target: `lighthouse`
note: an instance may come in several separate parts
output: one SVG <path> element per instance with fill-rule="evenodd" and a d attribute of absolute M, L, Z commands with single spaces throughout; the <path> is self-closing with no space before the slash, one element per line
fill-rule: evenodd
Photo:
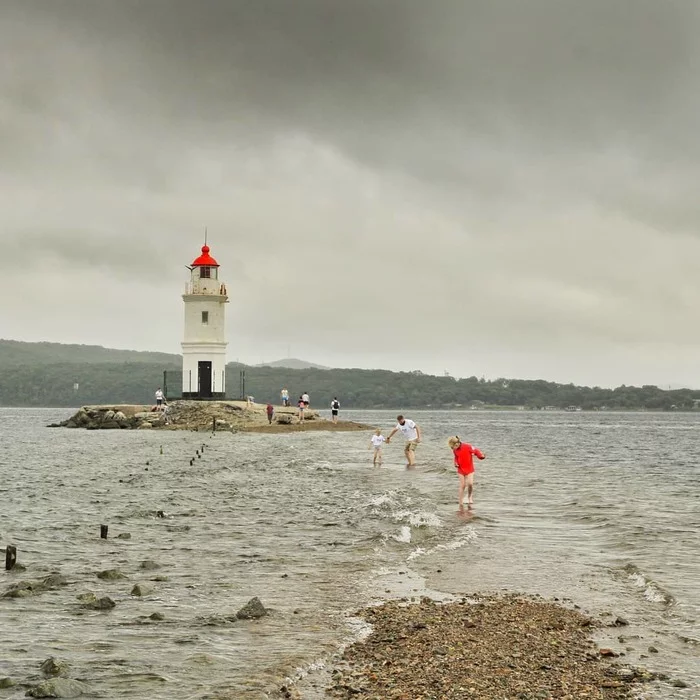
<path fill-rule="evenodd" d="M 184 329 L 184 339 L 182 343 L 183 365 L 182 395 L 184 399 L 208 400 L 225 398 L 225 376 L 226 356 L 225 325 L 225 305 L 228 301 L 226 288 L 219 278 L 219 265 L 210 253 L 210 248 L 205 244 L 201 250 L 201 255 L 190 264 L 191 278 L 187 284 L 183 298 L 185 310 Z"/>

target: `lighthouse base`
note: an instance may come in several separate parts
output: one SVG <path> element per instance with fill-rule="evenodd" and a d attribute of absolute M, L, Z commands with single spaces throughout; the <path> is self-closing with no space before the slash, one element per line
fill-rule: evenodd
<path fill-rule="evenodd" d="M 196 392 L 182 392 L 182 400 L 207 401 L 221 401 L 226 399 L 225 393 L 212 393 L 207 396 L 203 396 Z"/>

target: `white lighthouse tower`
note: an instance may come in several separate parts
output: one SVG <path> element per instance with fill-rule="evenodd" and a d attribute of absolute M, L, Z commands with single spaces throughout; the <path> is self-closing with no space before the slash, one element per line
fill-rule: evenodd
<path fill-rule="evenodd" d="M 185 310 L 184 339 L 182 343 L 183 363 L 183 372 L 182 395 L 184 399 L 208 400 L 225 398 L 225 376 L 226 356 L 225 325 L 225 305 L 228 301 L 226 286 L 218 279 L 219 264 L 210 254 L 210 248 L 205 244 L 201 250 L 201 255 L 194 260 L 189 268 L 191 272 L 191 278 L 183 295 Z"/>

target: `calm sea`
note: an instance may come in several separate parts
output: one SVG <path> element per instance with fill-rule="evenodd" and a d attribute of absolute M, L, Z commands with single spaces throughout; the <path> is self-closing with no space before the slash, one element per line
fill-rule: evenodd
<path fill-rule="evenodd" d="M 309 698 L 320 666 L 359 631 L 349 612 L 382 598 L 510 590 L 537 593 L 581 606 L 605 622 L 617 616 L 628 619 L 628 627 L 604 629 L 598 639 L 626 654 L 621 660 L 667 673 L 692 685 L 684 691 L 663 684 L 648 688 L 648 698 L 700 698 L 700 520 L 699 415 L 484 412 L 410 412 L 424 430 L 416 471 L 405 471 L 400 438 L 386 449 L 384 468 L 371 468 L 368 434 L 327 432 L 281 435 L 48 429 L 43 426 L 72 413 L 65 410 L 0 409 L 0 545 L 15 544 L 26 573 L 0 571 L 0 593 L 17 580 L 34 580 L 58 570 L 68 578 L 69 586 L 24 599 L 0 599 L 0 674 L 22 683 L 38 679 L 40 662 L 52 655 L 70 663 L 72 677 L 84 680 L 103 698 L 267 698 L 288 678 L 304 676 Z M 487 452 L 487 461 L 478 463 L 473 518 L 460 517 L 456 509 L 457 481 L 445 439 L 455 432 Z M 272 613 L 262 621 L 233 623 L 225 619 L 256 595 Z M 76 597 L 88 592 L 112 597 L 117 606 L 110 612 L 86 611 Z M 393 412 L 347 412 L 341 416 L 392 428 Z M 110 582 L 96 578 L 97 571 L 118 568 L 128 579 Z M 141 599 L 130 596 L 133 585 L 150 582 L 154 593 Z M 23 698 L 26 687 L 2 692 L 6 698 Z M 109 539 L 100 540 L 100 524 L 109 525 Z M 157 571 L 140 568 L 146 559 L 158 564 Z"/>

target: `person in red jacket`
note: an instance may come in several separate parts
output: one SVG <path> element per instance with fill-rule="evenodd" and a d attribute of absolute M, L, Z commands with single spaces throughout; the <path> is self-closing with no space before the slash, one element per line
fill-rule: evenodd
<path fill-rule="evenodd" d="M 474 470 L 473 455 L 481 460 L 485 459 L 485 455 L 478 449 L 467 443 L 464 443 L 456 436 L 448 438 L 448 446 L 453 450 L 454 458 L 454 463 L 458 473 L 460 481 L 458 496 L 460 510 L 463 509 L 463 501 L 465 485 L 467 489 L 468 504 L 473 505 L 473 496 Z"/>

